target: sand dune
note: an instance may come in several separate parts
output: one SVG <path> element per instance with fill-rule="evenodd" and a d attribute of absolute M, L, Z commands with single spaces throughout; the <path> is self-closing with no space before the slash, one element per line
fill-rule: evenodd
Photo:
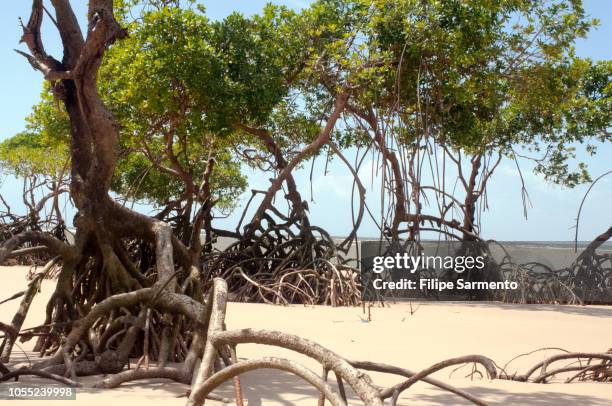
<path fill-rule="evenodd" d="M 497 303 L 425 303 L 411 316 L 408 303 L 372 308 L 372 321 L 368 322 L 361 308 L 340 308 L 293 306 L 285 307 L 257 304 L 230 303 L 228 307 L 227 329 L 251 327 L 284 331 L 312 339 L 350 359 L 370 360 L 388 363 L 417 371 L 445 358 L 475 353 L 485 355 L 502 365 L 517 355 L 542 347 L 561 347 L 571 351 L 604 351 L 612 346 L 612 307 L 594 306 L 569 306 L 509 305 Z M 479 396 L 492 404 L 507 405 L 612 405 L 612 384 L 576 383 L 569 384 L 553 383 L 544 385 L 465 378 L 470 369 L 463 368 L 449 377 L 449 370 L 438 372 L 435 377 Z M 114 390 L 78 389 L 77 401 L 54 401 L 48 403 L 72 405 L 183 405 L 186 387 L 171 381 L 132 382 Z M 242 375 L 243 389 L 249 405 L 316 405 L 317 393 L 303 382 L 287 373 L 270 370 L 263 370 Z M 458 405 L 469 404 L 454 396 L 424 383 L 418 383 L 403 395 L 400 405 Z M 0 267 L 0 301 L 25 288 L 27 267 Z M 239 357 L 281 356 L 298 360 L 318 372 L 317 364 L 287 351 L 264 346 L 244 345 L 238 348 Z M 44 281 L 41 293 L 36 297 L 24 327 L 36 326 L 44 320 L 44 305 L 52 292 L 54 281 Z M 552 352 L 539 352 L 511 363 L 507 371 L 523 370 Z M 19 300 L 0 305 L 0 320 L 10 322 Z M 380 385 L 390 385 L 399 381 L 396 377 L 373 373 L 373 380 Z M 216 394 L 232 398 L 232 387 L 226 384 Z M 36 356 L 29 352 L 33 341 L 21 345 L 31 358 Z M 40 405 L 41 401 L 21 401 L 20 405 Z M 25 356 L 15 350 L 16 361 L 24 361 Z M 94 382 L 101 377 L 83 378 L 84 383 Z M 0 385 L 2 390 L 13 383 Z M 36 382 L 30 378 L 22 382 Z"/>

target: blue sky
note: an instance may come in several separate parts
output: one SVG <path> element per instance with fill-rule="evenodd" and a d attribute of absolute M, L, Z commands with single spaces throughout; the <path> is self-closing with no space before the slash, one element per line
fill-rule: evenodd
<path fill-rule="evenodd" d="M 526 183 L 531 199 L 528 220 L 524 220 L 520 191 L 520 182 L 513 163 L 504 161 L 493 178 L 488 194 L 489 210 L 483 214 L 483 237 L 501 240 L 573 240 L 573 226 L 580 201 L 588 186 L 581 186 L 571 190 L 549 184 L 525 168 Z M 4 3 L 0 21 L 0 92 L 0 140 L 9 137 L 24 128 L 24 119 L 38 99 L 43 80 L 40 73 L 33 71 L 24 59 L 15 53 L 21 33 L 17 17 L 29 18 L 30 1 L 12 1 Z M 338 162 L 329 166 L 328 176 L 323 176 L 322 162 L 317 162 L 313 184 L 314 202 L 309 203 L 313 223 L 328 229 L 333 235 L 342 235 L 350 229 L 351 219 L 348 203 L 350 196 L 350 175 Z M 579 239 L 590 240 L 612 224 L 612 176 L 602 181 L 594 188 L 584 206 Z M 585 5 L 588 14 L 601 20 L 601 26 L 586 39 L 577 42 L 578 55 L 595 59 L 612 59 L 612 48 L 609 43 L 612 36 L 612 1 L 602 0 L 586 0 Z M 231 1 L 212 0 L 204 1 L 210 18 L 222 18 L 235 10 L 248 15 L 259 11 L 268 1 L 256 0 Z M 608 144 L 600 148 L 598 156 L 589 160 L 589 167 L 594 178 L 612 168 L 612 145 Z M 8 177 L 0 174 L 0 194 L 16 204 L 20 199 L 21 185 Z M 47 50 L 59 56 L 59 39 L 47 20 L 43 33 Z M 267 187 L 269 175 L 249 173 L 250 188 Z M 273 2 L 297 8 L 306 6 L 309 2 L 305 0 L 287 0 Z M 376 229 L 371 222 L 366 222 L 361 232 L 362 236 L 376 236 Z M 85 16 L 87 2 L 72 0 L 78 16 Z M 299 184 L 309 185 L 309 165 L 307 170 L 295 174 Z M 368 190 L 367 197 L 374 207 L 379 195 L 378 190 Z M 235 224 L 237 216 L 233 215 L 228 219 L 219 221 L 219 226 Z M 310 187 L 305 185 L 303 194 L 310 197 Z"/>

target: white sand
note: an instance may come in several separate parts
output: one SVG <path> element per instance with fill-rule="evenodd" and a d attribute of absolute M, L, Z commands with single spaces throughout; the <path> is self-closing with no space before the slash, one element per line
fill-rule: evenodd
<path fill-rule="evenodd" d="M 542 347 L 561 347 L 571 351 L 604 351 L 612 346 L 612 307 L 594 306 L 572 306 L 508 305 L 496 303 L 425 303 L 411 316 L 408 304 L 395 304 L 385 308 L 372 307 L 372 322 L 367 322 L 360 308 L 338 308 L 293 306 L 287 307 L 253 304 L 231 303 L 228 307 L 227 329 L 251 327 L 284 331 L 312 339 L 350 359 L 369 360 L 388 363 L 414 370 L 419 370 L 446 358 L 470 354 L 486 355 L 502 365 L 515 356 Z M 588 383 L 564 383 L 537 384 L 464 378 L 470 369 L 464 368 L 449 378 L 450 370 L 440 371 L 435 377 L 479 396 L 492 404 L 507 405 L 612 405 L 612 384 Z M 73 405 L 184 405 L 186 386 L 160 380 L 132 382 L 112 390 L 78 389 L 77 402 L 67 401 L 49 403 Z M 262 370 L 242 375 L 243 389 L 249 405 L 316 405 L 317 392 L 297 378 L 280 371 Z M 400 403 L 407 405 L 463 405 L 469 403 L 424 383 L 419 383 L 404 393 Z M 0 267 L 0 300 L 24 289 L 26 267 Z M 287 351 L 264 346 L 244 345 L 238 348 L 239 357 L 282 356 L 300 361 L 318 373 L 320 368 L 316 363 Z M 36 297 L 24 327 L 36 326 L 44 321 L 44 307 L 53 289 L 54 281 L 44 281 L 42 292 Z M 508 371 L 523 371 L 552 352 L 540 352 L 513 362 Z M 9 323 L 20 299 L 0 305 L 0 320 Z M 379 374 L 371 374 L 377 384 L 387 386 L 398 382 L 401 378 Z M 230 385 L 225 385 L 215 393 L 231 399 L 233 391 Z M 40 401 L 22 401 L 18 405 L 41 405 Z M 27 351 L 35 342 L 31 341 L 21 346 Z M 100 377 L 87 377 L 84 382 L 93 382 Z M 23 382 L 35 382 L 32 377 Z M 23 359 L 16 351 L 16 358 Z"/>

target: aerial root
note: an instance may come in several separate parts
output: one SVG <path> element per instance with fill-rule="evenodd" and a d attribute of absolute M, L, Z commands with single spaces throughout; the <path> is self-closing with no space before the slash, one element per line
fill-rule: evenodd
<path fill-rule="evenodd" d="M 203 268 L 210 270 L 203 276 L 203 281 L 209 281 L 214 277 L 220 277 L 226 280 L 231 292 L 233 301 L 260 302 L 275 304 L 316 304 L 338 306 L 351 306 L 359 304 L 361 300 L 361 289 L 360 272 L 344 259 L 342 249 L 325 230 L 301 222 L 299 217 L 294 213 L 278 222 L 270 215 L 266 213 L 257 233 L 251 232 L 236 236 L 237 241 L 222 251 L 215 251 L 203 256 Z"/>

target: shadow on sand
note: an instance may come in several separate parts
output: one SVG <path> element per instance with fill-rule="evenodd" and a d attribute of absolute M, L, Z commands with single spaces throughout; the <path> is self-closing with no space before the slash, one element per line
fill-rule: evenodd
<path fill-rule="evenodd" d="M 311 405 L 318 396 L 318 392 L 302 380 L 292 375 L 279 371 L 266 369 L 248 373 L 242 376 L 242 384 L 244 396 L 248 401 L 248 406 L 261 406 L 271 404 L 287 406 L 298 405 Z M 476 386 L 463 388 L 468 391 L 493 405 L 528 406 L 567 406 L 572 405 L 609 406 L 612 402 L 595 396 L 561 393 L 548 389 L 542 384 L 542 391 L 533 391 L 533 386 L 526 390 L 530 393 L 513 393 L 511 389 L 505 389 Z M 423 394 L 416 386 L 412 392 L 408 390 L 400 400 L 399 405 L 448 405 L 459 406 L 472 404 L 454 395 L 436 388 L 432 388 Z M 234 395 L 233 388 L 228 382 L 214 392 L 232 400 Z M 353 401 L 351 404 L 360 404 L 354 394 L 349 394 Z M 330 382 L 336 391 L 335 382 Z M 520 386 L 515 389 L 520 390 Z"/>
<path fill-rule="evenodd" d="M 581 395 L 555 392 L 548 390 L 536 391 L 528 393 L 512 393 L 508 390 L 494 388 L 476 387 L 469 387 L 468 391 L 472 394 L 481 398 L 487 401 L 492 405 L 519 406 L 609 406 L 612 400 L 588 395 Z M 473 404 L 446 392 L 433 388 L 438 393 L 432 394 L 423 394 L 402 400 L 399 405 L 409 405 L 411 399 L 417 400 L 424 405 L 447 405 L 460 406 Z"/>
<path fill-rule="evenodd" d="M 595 306 L 589 306 L 553 304 L 519 304 L 496 302 L 469 302 L 422 302 L 425 303 L 442 303 L 450 305 L 455 305 L 485 308 L 495 308 L 503 310 L 524 310 L 533 311 L 552 312 L 571 315 L 575 315 L 595 317 L 608 318 L 612 318 L 612 306 L 599 305 Z"/>
<path fill-rule="evenodd" d="M 527 384 L 517 383 L 511 387 L 504 388 L 489 386 L 471 386 L 454 382 L 470 393 L 479 397 L 491 405 L 518 406 L 567 406 L 572 405 L 608 406 L 612 404 L 612 386 L 603 383 L 594 385 L 604 385 L 608 395 L 575 394 L 568 393 L 575 384 L 562 385 L 568 389 L 560 393 L 546 385 Z M 318 397 L 318 391 L 298 377 L 278 370 L 262 369 L 241 375 L 241 380 L 244 397 L 248 402 L 248 406 L 279 405 L 283 406 L 304 405 L 313 405 Z M 94 389 L 87 387 L 102 377 L 84 377 L 83 382 L 86 387 L 77 389 L 82 402 L 91 402 L 95 399 L 101 399 L 104 404 L 112 404 L 116 401 L 120 404 L 140 403 L 143 398 L 151 398 L 152 403 L 172 406 L 185 405 L 188 386 L 164 380 L 150 380 L 125 383 L 117 390 Z M 472 404 L 452 394 L 428 385 L 427 387 L 414 387 L 404 393 L 398 405 L 432 406 L 437 405 L 467 406 Z M 231 382 L 225 382 L 222 386 L 216 389 L 214 394 L 234 400 L 234 391 Z M 1 385 L 10 386 L 31 383 L 49 383 L 32 377 L 25 377 L 21 382 L 6 382 Z M 347 387 L 350 404 L 361 404 L 351 390 Z M 221 405 L 219 402 L 207 401 L 206 404 Z M 337 390 L 334 379 L 329 383 Z"/>

